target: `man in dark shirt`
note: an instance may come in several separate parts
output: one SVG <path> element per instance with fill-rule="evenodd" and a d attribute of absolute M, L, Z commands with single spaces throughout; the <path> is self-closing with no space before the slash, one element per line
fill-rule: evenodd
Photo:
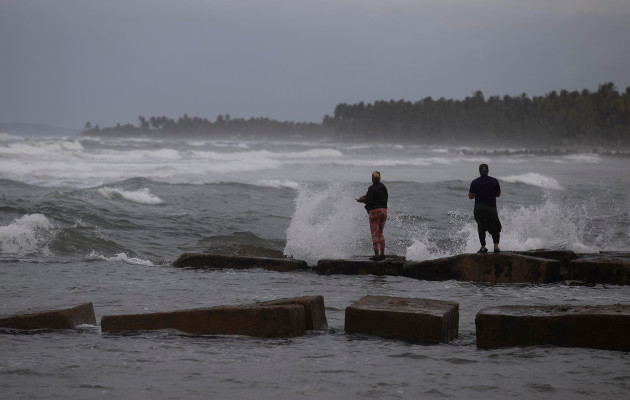
<path fill-rule="evenodd" d="M 480 164 L 479 169 L 480 177 L 472 181 L 468 195 L 469 199 L 475 199 L 474 216 L 478 226 L 478 233 L 481 247 L 478 253 L 487 253 L 486 242 L 486 231 L 490 233 L 493 239 L 495 254 L 500 252 L 499 246 L 501 226 L 496 206 L 496 198 L 500 196 L 501 192 L 500 186 L 498 180 L 492 177 L 488 176 L 489 168 L 487 164 Z"/>
<path fill-rule="evenodd" d="M 379 171 L 372 172 L 372 180 L 373 184 L 369 187 L 366 195 L 354 199 L 359 202 L 365 203 L 365 207 L 368 212 L 373 246 L 374 254 L 370 259 L 376 261 L 385 259 L 384 250 L 385 252 L 385 241 L 383 233 L 384 227 L 387 217 L 387 212 L 388 192 L 386 187 L 381 181 L 381 176 Z"/>

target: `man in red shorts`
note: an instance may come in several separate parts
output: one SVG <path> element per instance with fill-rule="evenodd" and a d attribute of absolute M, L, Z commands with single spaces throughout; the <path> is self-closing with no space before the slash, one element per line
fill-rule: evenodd
<path fill-rule="evenodd" d="M 375 261 L 379 261 L 385 259 L 385 241 L 383 233 L 384 228 L 387 217 L 387 212 L 388 192 L 386 187 L 381 181 L 381 175 L 379 171 L 372 172 L 372 184 L 368 189 L 366 195 L 354 199 L 359 202 L 365 203 L 365 207 L 369 214 L 369 218 L 374 254 L 370 259 Z"/>

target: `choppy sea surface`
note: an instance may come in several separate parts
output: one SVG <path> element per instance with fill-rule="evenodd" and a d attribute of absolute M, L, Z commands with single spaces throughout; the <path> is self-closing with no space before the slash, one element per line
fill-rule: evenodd
<path fill-rule="evenodd" d="M 116 335 L 101 334 L 99 324 L 74 330 L 0 335 L 0 397 L 9 399 L 166 398 L 294 399 L 411 398 L 625 398 L 630 388 L 630 353 L 549 347 L 476 350 L 474 316 L 483 307 L 512 304 L 573 304 L 578 305 L 630 303 L 630 288 L 612 285 L 486 285 L 455 281 L 429 282 L 399 277 L 353 276 L 319 276 L 311 272 L 279 273 L 260 270 L 197 271 L 169 266 L 183 252 L 202 251 L 224 244 L 265 246 L 314 265 L 318 259 L 371 254 L 367 213 L 353 198 L 366 193 L 372 170 L 380 170 L 390 195 L 386 236 L 387 251 L 420 261 L 479 249 L 468 189 L 480 163 L 486 163 L 503 188 L 497 205 L 503 225 L 502 250 L 569 249 L 577 252 L 630 251 L 630 158 L 586 152 L 539 154 L 512 149 L 486 149 L 414 145 L 311 142 L 202 141 L 63 137 L 25 138 L 0 133 L 0 315 L 93 301 L 98 322 L 102 315 L 161 311 L 245 303 L 291 296 L 324 295 L 330 330 L 290 339 L 259 339 L 244 337 L 191 337 L 162 332 Z M 441 299 L 460 303 L 460 338 L 449 344 L 429 346 L 344 333 L 344 309 L 366 294 Z"/>

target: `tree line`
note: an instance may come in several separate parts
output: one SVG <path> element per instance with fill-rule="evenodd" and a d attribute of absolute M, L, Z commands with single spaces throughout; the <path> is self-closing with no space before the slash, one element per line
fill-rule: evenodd
<path fill-rule="evenodd" d="M 278 136 L 301 135 L 308 136 L 330 130 L 319 123 L 305 122 L 279 121 L 267 118 L 251 118 L 247 119 L 239 118 L 232 119 L 229 114 L 219 114 L 214 122 L 205 118 L 191 117 L 185 114 L 176 120 L 164 116 L 147 118 L 143 116 L 138 116 L 138 125 L 128 124 L 121 125 L 120 123 L 113 127 L 106 127 L 102 128 L 98 125 L 93 125 L 87 121 L 81 135 L 96 136 L 123 137 L 132 136 L 167 137 L 199 138 L 218 137 L 223 137 L 235 135 L 256 136 Z"/>
<path fill-rule="evenodd" d="M 478 91 L 462 100 L 441 99 L 435 100 L 429 96 L 417 102 L 403 101 L 377 101 L 373 103 L 343 104 L 337 105 L 332 116 L 325 116 L 323 123 L 338 132 L 345 132 L 376 140 L 412 138 L 430 142 L 476 142 L 544 144 L 551 145 L 605 145 L 618 147 L 630 145 L 630 87 L 626 88 L 625 93 L 619 93 L 612 82 L 601 85 L 595 93 L 585 89 L 581 91 L 553 91 L 543 96 L 529 97 L 525 94 L 515 97 L 507 96 L 493 96 L 486 99 L 482 92 Z"/>
<path fill-rule="evenodd" d="M 620 93 L 612 82 L 599 85 L 598 91 L 552 91 L 543 96 L 493 96 L 486 98 L 480 90 L 462 100 L 425 98 L 415 102 L 402 100 L 378 101 L 373 103 L 337 104 L 332 115 L 325 115 L 321 123 L 278 121 L 266 118 L 233 119 L 228 115 L 219 115 L 215 121 L 185 115 L 176 120 L 163 117 L 139 118 L 139 125 L 126 124 L 104 129 L 87 123 L 83 135 L 121 136 L 139 135 L 200 137 L 234 135 L 243 135 L 257 137 L 299 135 L 311 138 L 331 137 L 362 140 L 397 140 L 423 143 L 440 142 L 465 143 L 512 143 L 554 145 L 592 145 L 626 147 L 630 146 L 630 87 Z"/>

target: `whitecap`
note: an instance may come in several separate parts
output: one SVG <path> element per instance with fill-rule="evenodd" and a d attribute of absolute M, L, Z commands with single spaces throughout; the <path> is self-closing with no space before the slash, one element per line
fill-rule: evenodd
<path fill-rule="evenodd" d="M 339 150 L 335 149 L 321 148 L 317 148 L 319 149 L 314 149 L 296 152 L 275 153 L 274 156 L 278 158 L 294 158 L 298 159 L 311 158 L 315 159 L 330 158 L 340 158 L 344 156 L 343 152 Z"/>
<path fill-rule="evenodd" d="M 151 194 L 148 188 L 144 188 L 136 191 L 128 191 L 118 187 L 103 187 L 98 189 L 97 188 L 97 193 L 110 200 L 117 200 L 121 199 L 140 204 L 154 205 L 163 203 L 163 200 L 157 196 Z"/>
<path fill-rule="evenodd" d="M 95 251 L 93 251 L 85 258 L 90 261 L 99 260 L 110 262 L 123 262 L 134 265 L 152 266 L 154 265 L 151 261 L 138 258 L 130 257 L 125 253 L 120 253 L 115 255 L 111 257 L 107 257 L 102 254 Z"/>
<path fill-rule="evenodd" d="M 26 254 L 31 253 L 35 253 L 50 254 L 48 243 L 57 235 L 57 229 L 51 221 L 43 214 L 28 214 L 16 219 L 10 224 L 6 226 L 0 226 L 0 253 Z"/>
<path fill-rule="evenodd" d="M 601 156 L 597 154 L 589 154 L 582 153 L 578 154 L 574 154 L 566 155 L 560 158 L 552 161 L 561 164 L 565 163 L 588 164 L 599 164 L 602 160 Z"/>
<path fill-rule="evenodd" d="M 255 183 L 255 185 L 259 186 L 275 188 L 287 188 L 297 190 L 299 187 L 299 183 L 295 181 L 283 179 L 264 179 Z"/>
<path fill-rule="evenodd" d="M 516 175 L 512 175 L 504 177 L 498 178 L 501 180 L 510 183 L 521 183 L 546 189 L 550 189 L 563 190 L 564 188 L 560 185 L 556 179 L 547 176 L 532 172 Z"/>

